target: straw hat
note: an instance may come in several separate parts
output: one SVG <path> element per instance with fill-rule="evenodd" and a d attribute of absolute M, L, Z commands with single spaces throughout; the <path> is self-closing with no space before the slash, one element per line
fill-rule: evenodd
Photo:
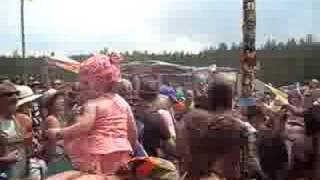
<path fill-rule="evenodd" d="M 41 97 L 43 95 L 39 94 L 34 94 L 34 93 L 31 88 L 27 86 L 17 85 L 16 88 L 19 92 L 17 107 L 18 107 L 26 103 L 31 102 Z"/>

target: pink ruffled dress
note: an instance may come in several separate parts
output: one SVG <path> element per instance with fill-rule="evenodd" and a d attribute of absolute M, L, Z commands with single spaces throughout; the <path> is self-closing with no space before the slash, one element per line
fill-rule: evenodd
<path fill-rule="evenodd" d="M 103 100 L 97 102 L 103 102 L 103 106 L 107 106 L 109 107 L 107 111 L 99 111 L 99 104 L 96 105 L 98 107 L 95 121 L 93 129 L 86 134 L 84 134 L 78 139 L 70 141 L 67 149 L 74 165 L 81 168 L 85 167 L 96 172 L 94 173 L 108 175 L 113 174 L 122 165 L 128 162 L 132 148 L 128 138 L 128 121 L 135 121 L 129 105 L 123 98 L 116 94 L 108 94 Z"/>

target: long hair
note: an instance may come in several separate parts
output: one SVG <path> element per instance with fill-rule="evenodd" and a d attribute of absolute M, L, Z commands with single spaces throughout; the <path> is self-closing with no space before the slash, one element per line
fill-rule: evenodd
<path fill-rule="evenodd" d="M 48 115 L 51 115 L 55 113 L 55 109 L 54 104 L 58 97 L 65 97 L 65 93 L 63 91 L 59 91 L 57 92 L 48 98 L 48 99 L 45 105 L 48 111 Z"/>
<path fill-rule="evenodd" d="M 209 84 L 208 93 L 208 107 L 210 111 L 215 111 L 219 109 L 225 109 L 227 110 L 232 108 L 233 97 L 233 93 L 232 86 L 225 82 L 216 82 Z"/>
<path fill-rule="evenodd" d="M 217 160 L 225 155 L 231 153 L 234 149 L 239 149 L 241 144 L 245 143 L 245 140 L 242 138 L 240 125 L 235 121 L 233 121 L 233 115 L 227 115 L 223 116 L 215 115 L 207 111 L 199 109 L 194 109 L 183 117 L 184 127 L 177 128 L 177 146 L 178 156 L 180 156 L 182 161 L 182 170 L 188 172 L 188 177 L 197 179 L 198 178 L 208 176 L 212 171 L 217 174 L 218 174 L 212 166 Z M 221 174 L 227 176 L 226 174 Z"/>

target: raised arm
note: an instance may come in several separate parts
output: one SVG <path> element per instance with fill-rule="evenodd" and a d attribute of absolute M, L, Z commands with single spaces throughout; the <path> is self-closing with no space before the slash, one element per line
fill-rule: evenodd
<path fill-rule="evenodd" d="M 62 133 L 64 138 L 69 138 L 76 137 L 91 130 L 94 125 L 95 120 L 96 116 L 96 112 L 97 108 L 95 103 L 89 102 L 84 106 L 84 110 L 83 114 L 79 117 L 78 118 L 77 123 L 73 124 L 73 125 L 62 129 Z"/>
<path fill-rule="evenodd" d="M 301 108 L 288 104 L 284 106 L 286 107 L 286 108 L 295 115 L 301 117 L 303 117 L 304 111 L 304 110 L 305 109 Z"/>

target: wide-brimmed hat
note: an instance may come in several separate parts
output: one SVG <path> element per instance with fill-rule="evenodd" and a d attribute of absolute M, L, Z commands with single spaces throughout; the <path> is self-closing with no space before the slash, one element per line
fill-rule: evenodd
<path fill-rule="evenodd" d="M 41 97 L 43 95 L 39 94 L 34 94 L 34 93 L 31 88 L 27 86 L 17 85 L 16 88 L 19 92 L 17 107 L 18 107 L 26 103 L 31 102 Z"/>

